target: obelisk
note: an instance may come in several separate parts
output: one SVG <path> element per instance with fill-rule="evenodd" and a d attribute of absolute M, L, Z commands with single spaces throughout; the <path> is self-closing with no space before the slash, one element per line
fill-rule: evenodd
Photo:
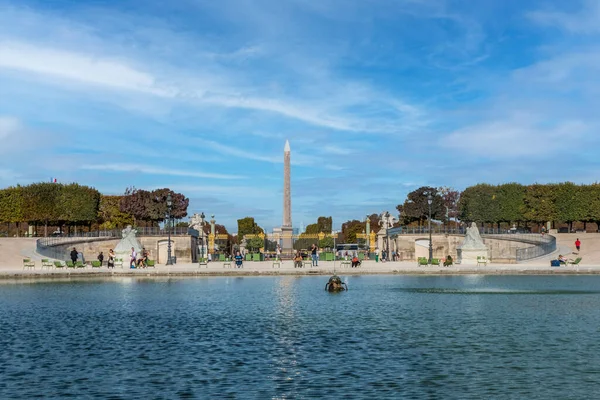
<path fill-rule="evenodd" d="M 282 234 L 282 249 L 284 253 L 293 253 L 293 240 L 292 235 L 293 235 L 291 211 L 291 159 L 290 161 L 291 151 L 289 141 L 286 140 L 284 151 L 284 181 L 283 196 L 284 194 L 283 203 L 283 218 L 281 230 Z"/>

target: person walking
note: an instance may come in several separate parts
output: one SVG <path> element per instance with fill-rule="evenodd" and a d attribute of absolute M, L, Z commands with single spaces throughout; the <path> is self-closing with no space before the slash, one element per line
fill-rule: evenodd
<path fill-rule="evenodd" d="M 131 248 L 130 265 L 130 269 L 135 269 L 136 267 L 137 252 L 135 251 L 134 247 Z"/>
<path fill-rule="evenodd" d="M 578 237 L 575 242 L 575 246 L 577 250 L 577 252 L 580 252 L 581 243 Z"/>
<path fill-rule="evenodd" d="M 318 249 L 316 245 L 317 244 L 313 244 L 311 248 L 311 254 L 312 262 L 312 266 L 318 266 L 318 259 L 317 257 L 318 253 Z"/>

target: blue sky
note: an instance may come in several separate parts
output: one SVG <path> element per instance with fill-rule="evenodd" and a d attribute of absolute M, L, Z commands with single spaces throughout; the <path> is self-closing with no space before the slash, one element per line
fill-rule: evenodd
<path fill-rule="evenodd" d="M 266 229 L 281 224 L 283 148 L 289 138 L 292 150 L 293 225 L 313 223 L 319 215 L 333 215 L 335 227 L 347 220 L 394 208 L 410 191 L 422 185 L 464 187 L 477 183 L 572 181 L 595 182 L 600 174 L 599 149 L 600 49 L 600 2 L 592 0 L 559 1 L 345 0 L 177 0 L 169 2 L 154 0 L 0 0 L 0 187 L 57 178 L 61 181 L 88 184 L 107 194 L 121 194 L 128 185 L 149 189 L 167 186 L 190 197 L 190 212 L 215 213 L 217 221 L 236 231 L 236 219 L 251 215 Z"/>

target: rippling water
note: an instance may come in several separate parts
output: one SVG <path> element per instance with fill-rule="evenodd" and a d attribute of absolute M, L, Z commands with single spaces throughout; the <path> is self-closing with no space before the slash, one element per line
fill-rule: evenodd
<path fill-rule="evenodd" d="M 594 398 L 600 390 L 600 277 L 596 276 L 417 276 L 365 276 L 347 278 L 350 292 L 330 295 L 323 290 L 327 277 L 267 277 L 175 279 L 144 279 L 122 278 L 111 280 L 0 284 L 0 399 L 35 398 L 216 398 L 384 398 L 505 399 Z"/>

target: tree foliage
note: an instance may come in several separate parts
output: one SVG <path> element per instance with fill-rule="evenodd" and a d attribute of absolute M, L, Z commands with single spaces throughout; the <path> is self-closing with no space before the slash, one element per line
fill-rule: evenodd
<path fill-rule="evenodd" d="M 110 230 L 113 229 L 123 228 L 128 225 L 134 225 L 133 216 L 127 213 L 121 211 L 120 205 L 123 196 L 106 196 L 102 195 L 100 199 L 98 215 L 98 221 L 100 225 L 100 229 Z"/>
<path fill-rule="evenodd" d="M 24 221 L 23 206 L 23 188 L 20 186 L 16 186 L 0 190 L 0 222 L 9 223 L 18 223 Z"/>
<path fill-rule="evenodd" d="M 238 232 L 237 236 L 239 245 L 244 239 L 244 235 L 253 235 L 264 233 L 264 231 L 255 221 L 253 217 L 245 217 L 237 220 L 238 228 Z"/>
<path fill-rule="evenodd" d="M 432 187 L 425 186 L 417 189 L 409 193 L 406 200 L 402 205 L 398 205 L 397 208 L 400 214 L 400 220 L 401 224 L 407 225 L 418 220 L 419 224 L 428 218 L 429 214 L 428 194 L 431 194 L 433 198 L 432 200 L 431 211 L 432 219 L 441 220 L 445 218 L 445 208 L 443 205 L 443 199 L 437 189 Z"/>
<path fill-rule="evenodd" d="M 175 219 L 180 219 L 187 216 L 187 208 L 189 204 L 189 199 L 182 194 L 174 192 L 167 188 L 157 189 L 152 192 L 131 187 L 126 189 L 125 193 L 121 200 L 120 207 L 121 212 L 131 215 L 137 221 L 141 221 L 150 222 L 156 224 L 165 220 L 168 214 L 167 197 L 170 192 L 172 201 L 171 217 Z"/>

